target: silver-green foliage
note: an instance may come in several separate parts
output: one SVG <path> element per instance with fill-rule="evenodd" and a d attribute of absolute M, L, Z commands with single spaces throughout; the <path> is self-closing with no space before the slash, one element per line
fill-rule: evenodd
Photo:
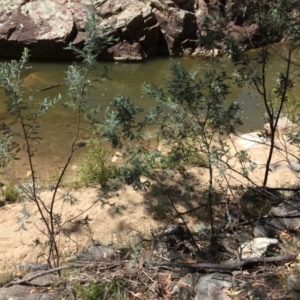
<path fill-rule="evenodd" d="M 214 66 L 214 62 L 208 65 L 203 76 L 198 76 L 189 72 L 182 67 L 179 62 L 173 61 L 171 65 L 172 79 L 167 82 L 165 89 L 147 83 L 142 87 L 145 93 L 156 100 L 156 105 L 140 122 L 136 120 L 140 113 L 146 114 L 143 110 L 130 102 L 130 99 L 121 96 L 114 99 L 110 106 L 112 110 L 108 113 L 104 129 L 105 137 L 111 141 L 113 146 L 122 148 L 128 155 L 127 163 L 123 165 L 121 171 L 125 182 L 132 185 L 137 189 L 150 187 L 147 180 L 141 181 L 142 175 L 150 175 L 153 167 L 157 167 L 157 161 L 163 162 L 169 156 L 177 157 L 179 163 L 190 157 L 194 157 L 200 153 L 199 159 L 203 164 L 203 156 L 210 173 L 210 181 L 207 194 L 210 208 L 215 197 L 213 178 L 214 166 L 222 165 L 221 157 L 228 153 L 229 149 L 221 137 L 222 134 L 229 134 L 235 132 L 237 126 L 242 123 L 239 117 L 240 109 L 237 103 L 227 103 L 226 98 L 229 93 L 229 78 L 224 70 L 217 70 Z M 148 147 L 151 138 L 162 142 L 169 150 L 167 157 L 162 151 Z M 214 219 L 211 212 L 211 221 Z"/>
<path fill-rule="evenodd" d="M 93 109 L 89 107 L 88 101 L 89 91 L 94 81 L 101 79 L 91 77 L 90 71 L 96 67 L 98 54 L 111 42 L 111 38 L 107 36 L 107 28 L 99 28 L 96 13 L 94 8 L 89 7 L 85 27 L 86 39 L 82 49 L 78 49 L 72 45 L 68 46 L 67 49 L 74 51 L 78 58 L 82 60 L 82 64 L 73 63 L 68 69 L 67 73 L 68 93 L 68 97 L 63 103 L 64 108 L 72 108 L 77 115 L 77 122 L 73 134 L 73 140 L 69 146 L 69 153 L 53 187 L 51 199 L 49 205 L 40 196 L 40 192 L 38 187 L 34 161 L 34 155 L 37 150 L 37 143 L 41 138 L 39 135 L 39 119 L 45 115 L 49 108 L 54 107 L 61 98 L 59 94 L 54 100 L 47 97 L 42 100 L 37 100 L 30 96 L 26 98 L 22 96 L 22 85 L 21 74 L 23 69 L 29 58 L 29 50 L 25 48 L 19 61 L 14 60 L 10 62 L 5 62 L 0 64 L 0 87 L 4 89 L 7 98 L 6 103 L 7 107 L 6 111 L 13 121 L 9 124 L 5 124 L 0 128 L 3 133 L 0 143 L 0 154 L 2 154 L 0 164 L 3 168 L 12 159 L 17 158 L 17 153 L 20 148 L 18 144 L 11 143 L 14 137 L 19 137 L 25 142 L 25 147 L 23 150 L 27 156 L 28 166 L 31 175 L 29 185 L 16 179 L 19 187 L 25 195 L 25 199 L 33 201 L 37 208 L 43 222 L 44 228 L 40 230 L 46 234 L 48 247 L 47 260 L 49 265 L 59 266 L 60 262 L 60 252 L 57 239 L 62 229 L 63 223 L 62 221 L 61 208 L 56 208 L 57 192 L 62 183 L 63 178 L 77 148 L 77 144 L 80 128 L 83 122 L 87 122 L 91 125 L 95 124 L 94 114 L 99 112 L 99 108 Z M 24 228 L 26 221 L 30 216 L 24 203 L 22 212 L 23 220 L 19 220 L 20 226 Z M 68 202 L 71 205 L 78 202 L 70 192 L 64 194 L 64 202 Z M 19 126 L 19 131 L 11 130 L 13 126 Z"/>
<path fill-rule="evenodd" d="M 16 153 L 13 153 L 13 150 L 17 150 L 17 145 L 11 141 L 13 133 L 10 129 L 12 125 L 16 124 L 20 125 L 22 130 L 21 137 L 25 138 L 26 148 L 28 154 L 30 166 L 32 163 L 33 150 L 30 144 L 31 143 L 35 144 L 41 138 L 37 136 L 39 125 L 38 120 L 46 113 L 48 109 L 54 106 L 61 99 L 60 95 L 53 99 L 47 97 L 40 101 L 35 100 L 33 97 L 24 98 L 22 94 L 22 86 L 21 73 L 30 56 L 29 49 L 25 48 L 19 61 L 13 60 L 10 62 L 5 62 L 0 64 L 0 86 L 4 91 L 7 98 L 5 102 L 7 107 L 6 112 L 8 116 L 11 116 L 13 121 L 9 124 L 2 124 L 1 129 L 3 134 L 0 141 L 1 157 L 1 166 L 3 167 L 12 159 L 16 158 Z"/>

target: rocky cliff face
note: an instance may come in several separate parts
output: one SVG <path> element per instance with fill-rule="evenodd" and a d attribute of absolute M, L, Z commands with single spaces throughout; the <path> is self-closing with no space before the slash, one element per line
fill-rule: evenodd
<path fill-rule="evenodd" d="M 118 60 L 141 60 L 153 54 L 164 53 L 171 55 L 196 55 L 202 51 L 197 39 L 197 32 L 201 27 L 201 18 L 209 14 L 208 4 L 203 0 L 121 0 L 100 0 L 95 4 L 101 25 L 109 25 L 113 28 L 111 34 L 117 37 L 117 42 L 103 53 L 102 57 L 111 58 Z M 73 59 L 70 52 L 63 50 L 69 43 L 80 44 L 84 41 L 84 26 L 86 13 L 80 0 L 11 0 L 0 2 L 0 58 L 11 57 L 18 57 L 26 45 L 31 51 L 31 55 L 36 58 Z M 230 24 L 240 42 L 247 44 L 250 36 L 257 34 L 257 29 L 253 23 L 248 26 L 250 30 L 237 26 L 231 19 L 225 20 L 225 27 Z M 88 4 L 90 0 L 85 0 L 81 2 Z"/>

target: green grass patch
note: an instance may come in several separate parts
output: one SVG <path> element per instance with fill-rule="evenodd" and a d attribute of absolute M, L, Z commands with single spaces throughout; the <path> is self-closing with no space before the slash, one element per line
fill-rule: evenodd
<path fill-rule="evenodd" d="M 78 285 L 74 287 L 77 299 L 86 300 L 97 300 L 101 299 L 114 300 L 129 300 L 129 297 L 126 296 L 126 286 L 124 282 L 121 278 L 114 278 L 114 280 L 110 282 L 91 282 L 88 286 L 84 286 Z"/>

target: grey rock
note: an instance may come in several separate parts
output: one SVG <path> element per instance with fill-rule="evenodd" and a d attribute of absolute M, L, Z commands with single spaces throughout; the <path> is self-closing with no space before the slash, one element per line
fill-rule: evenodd
<path fill-rule="evenodd" d="M 274 222 L 278 228 L 290 230 L 297 230 L 300 226 L 300 217 L 299 219 L 300 211 L 300 192 L 296 193 L 285 201 L 277 206 L 272 207 L 269 214 L 272 217 L 277 217 L 275 218 L 274 218 Z"/>
<path fill-rule="evenodd" d="M 14 285 L 16 286 L 13 286 L 5 288 L 0 288 L 0 300 L 6 300 L 10 298 L 11 297 L 24 297 L 30 293 L 31 287 L 24 286 L 18 285 Z"/>
<path fill-rule="evenodd" d="M 260 237 L 273 237 L 277 235 L 284 230 L 289 230 L 296 231 L 300 229 L 300 193 L 298 192 L 288 198 L 283 202 L 279 204 L 272 207 L 269 212 L 268 217 L 263 219 L 259 220 L 254 228 L 254 232 L 255 236 Z"/>
<path fill-rule="evenodd" d="M 14 269 L 16 273 L 26 273 L 40 271 L 48 270 L 49 268 L 50 267 L 46 264 L 38 263 L 32 263 L 28 262 L 30 263 L 26 263 L 16 264 L 14 267 Z"/>
<path fill-rule="evenodd" d="M 252 25 L 247 25 L 243 26 L 235 25 L 232 26 L 232 30 L 231 35 L 237 42 L 241 43 L 246 44 L 250 34 L 250 36 L 259 35 L 259 28 L 257 24 L 250 24 Z"/>
<path fill-rule="evenodd" d="M 32 293 L 32 287 L 28 286 L 18 285 L 14 285 L 6 288 L 0 288 L 0 300 L 50 300 L 55 298 L 52 294 L 42 293 Z M 17 270 L 26 272 L 30 270 L 40 270 L 33 272 L 29 273 L 24 276 L 23 279 L 28 279 L 37 273 L 44 270 L 48 269 L 47 265 L 35 263 L 29 263 L 27 264 L 21 264 L 16 266 Z M 59 277 L 53 274 L 47 274 L 42 276 L 41 276 L 31 280 L 31 283 L 42 286 L 49 286 L 58 281 Z"/>
<path fill-rule="evenodd" d="M 296 162 L 290 162 L 290 166 L 294 171 L 299 172 L 300 172 L 300 164 Z"/>
<path fill-rule="evenodd" d="M 199 273 L 190 273 L 185 276 L 180 278 L 180 279 L 177 284 L 173 287 L 172 294 L 177 294 L 177 299 L 180 300 L 187 300 L 192 299 L 192 295 L 194 294 L 194 290 L 197 283 L 199 279 L 200 275 Z"/>
<path fill-rule="evenodd" d="M 100 21 L 100 27 L 105 26 L 109 29 L 107 34 L 117 39 L 108 54 L 105 50 L 101 55 L 104 59 L 109 57 L 119 60 L 136 60 L 145 58 L 158 52 L 165 52 L 171 54 L 190 54 L 200 53 L 195 51 L 198 42 L 197 37 L 197 30 L 201 30 L 201 20 L 210 14 L 209 6 L 216 5 L 203 0 L 154 0 L 148 1 L 126 0 L 102 0 L 96 2 L 96 8 Z M 81 47 L 85 40 L 84 26 L 88 15 L 82 4 L 91 4 L 88 0 L 81 1 L 53 0 L 36 1 L 20 0 L 0 1 L 0 53 L 2 57 L 20 56 L 24 46 L 30 44 L 31 57 L 73 59 L 72 53 L 63 49 L 70 43 Z M 228 23 L 232 29 L 230 33 L 236 40 L 248 45 L 253 35 L 258 35 L 257 24 L 235 24 L 236 16 L 231 14 L 231 8 L 228 3 L 224 8 L 227 17 L 223 19 L 224 31 L 228 31 Z"/>
<path fill-rule="evenodd" d="M 287 278 L 288 290 L 290 291 L 299 292 L 300 290 L 300 282 L 299 277 L 298 279 L 295 275 L 291 274 L 290 275 L 289 274 Z"/>
<path fill-rule="evenodd" d="M 167 48 L 168 53 L 172 55 L 175 54 L 179 54 L 182 52 L 181 45 L 182 42 L 188 39 L 196 39 L 197 23 L 195 14 L 178 8 L 172 8 L 162 11 L 155 9 L 154 12 L 160 26 L 162 35 L 163 35 Z"/>
<path fill-rule="evenodd" d="M 245 258 L 260 257 L 266 252 L 268 247 L 273 244 L 277 244 L 279 240 L 272 238 L 260 237 L 247 242 L 242 244 L 239 248 L 240 257 L 243 259 Z"/>
<path fill-rule="evenodd" d="M 47 270 L 49 269 L 49 266 L 47 264 L 37 263 L 30 263 L 30 271 L 33 272 Z"/>
<path fill-rule="evenodd" d="M 109 0 L 98 7 L 98 12 L 101 17 L 104 18 L 100 25 L 114 28 L 116 31 L 111 34 L 117 34 L 121 42 L 118 42 L 107 50 L 108 54 L 115 60 L 141 60 L 148 56 L 148 54 L 155 53 L 158 51 L 159 36 L 159 29 L 156 18 L 152 12 L 152 9 L 149 3 L 145 3 L 141 1 L 129 0 L 121 1 L 113 0 Z"/>
<path fill-rule="evenodd" d="M 229 289 L 232 285 L 232 280 L 230 275 L 218 273 L 211 273 L 213 274 L 206 275 L 201 277 L 197 284 L 196 289 L 196 295 L 194 299 L 195 300 L 230 300 L 230 297 L 225 293 L 223 289 L 225 288 Z"/>
<path fill-rule="evenodd" d="M 279 234 L 282 230 L 283 229 L 281 225 L 276 223 L 276 219 L 274 219 L 270 217 L 271 218 L 264 218 L 258 221 L 255 225 L 253 229 L 254 236 L 257 237 L 270 237 L 270 238 L 274 237 Z"/>
<path fill-rule="evenodd" d="M 24 16 L 28 16 L 38 26 L 38 30 L 31 32 L 35 35 L 33 37 L 38 40 L 67 40 L 72 31 L 73 25 L 73 18 L 71 12 L 61 5 L 50 0 L 41 1 L 29 2 L 25 4 L 21 7 L 21 12 Z M 39 24 L 43 24 L 43 26 L 39 26 Z"/>
<path fill-rule="evenodd" d="M 108 49 L 108 53 L 112 55 L 114 59 L 119 61 L 128 60 L 134 60 L 138 61 L 143 59 L 146 55 L 143 51 L 143 50 L 140 44 L 136 42 L 131 44 L 126 41 L 123 41 L 113 46 Z"/>
<path fill-rule="evenodd" d="M 59 277 L 57 275 L 53 274 L 46 274 L 41 276 L 40 276 L 31 280 L 30 282 L 36 285 L 45 286 L 49 286 L 58 281 Z M 38 273 L 40 272 L 38 271 L 36 272 L 32 272 L 27 274 L 22 278 L 24 279 L 28 279 Z"/>
<path fill-rule="evenodd" d="M 95 246 L 87 249 L 80 253 L 81 254 L 76 255 L 76 259 L 82 260 L 93 261 L 102 261 L 116 258 L 117 256 L 116 252 L 110 248 L 109 247 L 101 246 Z"/>
<path fill-rule="evenodd" d="M 66 7 L 50 0 L 44 1 L 20 1 L 18 7 L 16 8 L 17 1 L 6 9 L 5 7 L 5 13 L 1 15 L 2 22 L 0 22 L 0 52 L 2 56 L 19 56 L 26 44 L 34 45 L 30 47 L 32 56 L 47 58 L 52 56 L 57 58 L 62 54 L 66 56 L 67 52 L 63 53 L 62 49 L 74 38 L 74 22 L 72 14 Z M 0 12 L 6 4 L 4 0 L 0 5 Z"/>
<path fill-rule="evenodd" d="M 31 293 L 32 289 L 32 287 L 23 286 L 19 285 L 15 285 L 7 288 L 1 288 L 0 291 L 0 300 L 50 300 L 54 299 L 53 295 L 44 293 L 37 293 L 33 294 Z"/>

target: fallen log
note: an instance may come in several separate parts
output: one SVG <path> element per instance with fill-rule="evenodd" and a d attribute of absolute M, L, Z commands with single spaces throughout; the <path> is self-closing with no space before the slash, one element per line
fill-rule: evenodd
<path fill-rule="evenodd" d="M 231 263 L 218 264 L 210 263 L 190 263 L 170 261 L 156 262 L 152 263 L 156 266 L 166 266 L 171 267 L 188 268 L 200 270 L 208 269 L 219 270 L 229 271 L 234 270 L 250 265 L 262 263 L 273 263 L 278 262 L 291 261 L 296 260 L 297 256 L 295 253 L 290 255 L 285 255 L 274 257 L 265 257 L 249 258 L 238 261 Z"/>
<path fill-rule="evenodd" d="M 280 262 L 287 261 L 292 261 L 298 259 L 296 254 L 291 255 L 286 255 L 274 257 L 267 257 L 249 258 L 239 261 L 231 263 L 220 264 L 206 263 L 190 263 L 170 261 L 158 262 L 152 262 L 151 265 L 161 267 L 165 266 L 172 267 L 187 268 L 201 270 L 205 269 L 220 270 L 229 271 L 241 268 L 251 264 L 268 263 Z M 93 267 L 97 264 L 93 263 L 75 263 L 67 265 L 58 267 L 43 271 L 38 272 L 34 274 L 30 277 L 25 279 L 17 279 L 10 282 L 3 286 L 3 288 L 9 287 L 14 285 L 18 285 L 37 286 L 41 287 L 41 285 L 37 285 L 30 282 L 32 280 L 38 277 L 63 270 L 73 268 L 86 268 Z M 111 263 L 101 268 L 102 269 L 111 269 L 121 265 L 127 261 L 122 261 L 112 264 Z M 98 267 L 98 271 L 100 270 Z"/>
<path fill-rule="evenodd" d="M 25 279 L 15 279 L 3 286 L 3 288 L 6 288 L 15 285 L 35 286 L 40 287 L 44 286 L 45 287 L 50 285 L 48 284 L 43 285 L 39 284 L 34 284 L 30 282 L 32 280 L 41 276 L 57 272 L 68 269 L 75 268 L 90 268 L 95 267 L 96 263 L 75 263 L 71 264 L 57 267 L 43 271 L 40 271 Z M 112 263 L 108 264 L 101 268 L 98 267 L 98 270 L 111 269 L 116 267 L 123 263 L 123 261 L 112 264 Z"/>

